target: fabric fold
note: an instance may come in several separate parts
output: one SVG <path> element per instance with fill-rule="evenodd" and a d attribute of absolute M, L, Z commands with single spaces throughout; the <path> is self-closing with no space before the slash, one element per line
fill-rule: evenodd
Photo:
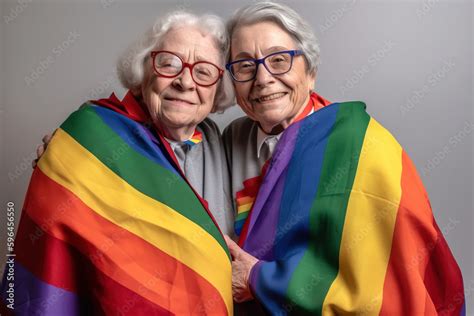
<path fill-rule="evenodd" d="M 127 112 L 127 102 L 121 104 L 113 95 L 105 107 L 87 103 L 69 117 L 57 131 L 33 173 L 24 206 L 17 237 L 17 267 L 21 272 L 15 280 L 16 288 L 15 315 L 29 315 L 38 312 L 38 307 L 55 300 L 53 307 L 65 314 L 83 314 L 84 306 L 89 306 L 88 314 L 154 315 L 175 314 L 233 314 L 230 255 L 220 231 L 206 206 L 186 181 L 161 138 L 146 126 L 146 113 L 137 107 Z M 8 282 L 4 279 L 1 286 L 4 290 Z"/>
<path fill-rule="evenodd" d="M 461 315 L 464 311 L 463 283 L 460 270 L 435 222 L 427 196 L 420 179 L 408 156 L 391 134 L 365 112 L 365 104 L 360 102 L 333 103 L 288 127 L 277 146 L 252 209 L 247 219 L 239 242 L 246 251 L 262 260 L 252 270 L 250 284 L 252 291 L 258 302 L 270 314 L 325 315 L 355 314 L 382 315 L 434 315 L 442 312 L 448 315 Z"/>

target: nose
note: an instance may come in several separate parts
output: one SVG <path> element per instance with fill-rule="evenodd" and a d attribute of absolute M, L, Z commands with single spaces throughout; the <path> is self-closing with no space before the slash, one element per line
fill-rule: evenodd
<path fill-rule="evenodd" d="M 255 81 L 255 85 L 258 86 L 263 86 L 267 85 L 275 80 L 274 76 L 267 70 L 263 63 L 258 65 L 256 72 Z"/>
<path fill-rule="evenodd" d="M 185 67 L 179 76 L 176 77 L 173 82 L 173 85 L 180 90 L 184 91 L 185 90 L 191 90 L 191 91 L 195 90 L 196 86 L 196 85 L 192 77 L 190 68 L 189 67 Z"/>

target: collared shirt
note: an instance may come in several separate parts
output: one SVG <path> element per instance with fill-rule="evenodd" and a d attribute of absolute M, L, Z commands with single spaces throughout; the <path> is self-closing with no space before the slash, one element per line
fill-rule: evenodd
<path fill-rule="evenodd" d="M 237 235 L 239 235 L 246 217 L 251 209 L 257 195 L 260 184 L 263 179 L 262 174 L 277 145 L 282 134 L 270 135 L 262 130 L 257 122 L 253 121 L 247 117 L 235 120 L 227 127 L 223 134 L 224 143 L 227 157 L 231 173 L 232 196 L 236 213 L 236 219 L 235 228 Z M 312 93 L 309 101 L 304 109 L 293 122 L 296 122 L 331 103 L 315 93 Z"/>
<path fill-rule="evenodd" d="M 257 158 L 260 158 L 262 149 L 263 148 L 267 147 L 268 153 L 269 154 L 265 155 L 266 159 L 270 158 L 283 132 L 274 135 L 268 134 L 259 126 L 257 134 Z M 318 95 L 314 94 L 310 99 L 302 112 L 297 116 L 293 122 L 294 123 L 299 121 L 310 115 L 316 111 L 329 104 L 329 103 Z"/>
<path fill-rule="evenodd" d="M 177 161 L 182 171 L 195 191 L 209 203 L 209 208 L 218 224 L 222 232 L 230 236 L 234 236 L 233 229 L 234 215 L 232 211 L 232 201 L 230 194 L 229 176 L 222 143 L 217 125 L 211 119 L 206 119 L 198 125 L 193 135 L 189 140 L 183 141 L 175 141 L 165 137 L 175 155 Z"/>
<path fill-rule="evenodd" d="M 194 133 L 188 140 L 182 141 L 177 141 L 164 137 L 166 141 L 170 144 L 171 149 L 172 149 L 185 176 L 189 176 L 187 174 L 188 168 L 186 168 L 186 158 L 188 151 L 192 149 L 196 145 L 201 143 L 203 139 L 202 133 L 199 130 L 195 129 Z"/>
<path fill-rule="evenodd" d="M 258 128 L 257 135 L 257 157 L 260 158 L 262 149 L 266 147 L 268 151 L 267 157 L 268 153 L 271 156 L 282 134 L 283 133 L 280 133 L 276 135 L 272 135 L 268 134 L 265 132 L 260 128 Z"/>
<path fill-rule="evenodd" d="M 273 135 L 272 134 L 268 134 L 259 126 L 257 134 L 257 157 L 260 158 L 261 153 L 262 149 L 266 146 L 268 150 L 267 159 L 270 158 L 280 138 L 283 133 L 283 130 L 281 133 Z M 304 111 L 296 118 L 294 122 L 296 122 L 314 113 L 316 106 L 310 101 Z"/>

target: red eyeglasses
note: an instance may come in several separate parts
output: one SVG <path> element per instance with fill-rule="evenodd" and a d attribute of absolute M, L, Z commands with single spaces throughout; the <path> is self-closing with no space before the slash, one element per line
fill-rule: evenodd
<path fill-rule="evenodd" d="M 154 71 L 160 76 L 167 78 L 172 78 L 181 74 L 186 67 L 190 69 L 191 75 L 194 82 L 200 86 L 206 87 L 214 85 L 222 76 L 224 71 L 216 65 L 207 61 L 200 61 L 190 64 L 183 61 L 179 56 L 172 52 L 168 51 L 152 51 L 151 55 L 153 62 Z"/>

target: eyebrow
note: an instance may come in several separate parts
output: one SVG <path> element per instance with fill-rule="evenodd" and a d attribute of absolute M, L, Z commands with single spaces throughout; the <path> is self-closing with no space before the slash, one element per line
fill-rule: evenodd
<path fill-rule="evenodd" d="M 202 61 L 211 62 L 217 64 L 219 64 L 219 62 L 214 61 L 209 58 L 205 58 L 202 56 L 198 56 L 200 55 L 196 56 L 195 61 L 195 62 Z"/>
<path fill-rule="evenodd" d="M 213 63 L 217 65 L 220 63 L 218 62 L 213 61 L 209 58 L 206 58 L 200 55 L 196 55 L 195 57 L 196 57 L 194 61 L 195 63 L 198 62 L 202 61 L 209 62 Z M 183 61 L 188 62 L 181 53 L 175 52 L 174 53 L 180 57 Z"/>
<path fill-rule="evenodd" d="M 290 50 L 289 48 L 282 46 L 272 46 L 272 47 L 265 49 L 264 53 L 266 54 L 262 57 L 264 57 L 275 52 L 281 51 Z M 249 53 L 244 51 L 245 52 L 240 52 L 235 56 L 234 60 L 247 59 L 254 59 L 252 58 L 258 59 Z"/>

